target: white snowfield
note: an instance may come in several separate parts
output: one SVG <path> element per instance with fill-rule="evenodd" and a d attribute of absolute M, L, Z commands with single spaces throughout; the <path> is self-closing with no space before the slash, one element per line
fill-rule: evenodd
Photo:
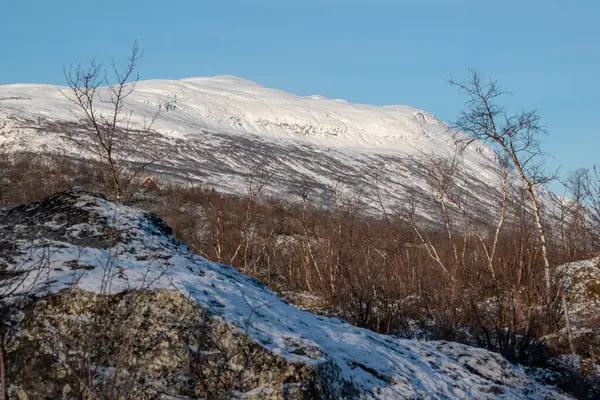
<path fill-rule="evenodd" d="M 374 206 L 377 187 L 387 206 L 394 206 L 408 198 L 411 192 L 418 194 L 427 190 L 423 162 L 430 156 L 448 157 L 454 153 L 455 137 L 446 124 L 426 112 L 406 106 L 369 106 L 315 96 L 302 97 L 263 87 L 249 81 L 229 76 L 218 77 L 140 81 L 128 101 L 128 111 L 132 111 L 133 121 L 140 126 L 160 109 L 160 116 L 154 127 L 158 133 L 146 147 L 151 151 L 159 152 L 163 157 L 154 168 L 155 172 L 208 183 L 232 192 L 245 192 L 250 176 L 258 176 L 263 169 L 275 174 L 269 187 L 273 192 L 292 191 L 295 183 L 308 180 L 319 190 L 340 184 L 352 195 L 360 196 Z M 64 139 L 64 135 L 44 129 L 45 124 L 63 121 L 77 121 L 83 114 L 66 97 L 68 87 L 23 84 L 0 86 L 0 144 L 9 149 L 68 154 L 77 157 L 90 157 Z M 464 152 L 463 187 L 485 202 L 500 185 L 499 175 L 494 169 L 496 159 L 492 150 L 482 143 L 474 143 Z M 108 104 L 97 102 L 98 110 L 107 110 Z M 106 98 L 106 92 L 101 90 L 100 97 Z"/>
<path fill-rule="evenodd" d="M 103 223 L 67 225 L 60 216 L 36 222 L 40 232 L 47 228 L 74 240 L 103 230 L 107 225 L 127 233 L 127 239 L 108 249 L 74 246 L 71 241 L 17 240 L 20 255 L 16 262 L 26 269 L 37 264 L 39 260 L 48 260 L 47 282 L 41 292 L 57 292 L 75 284 L 81 289 L 109 294 L 135 288 L 176 290 L 248 335 L 257 343 L 274 353 L 293 361 L 311 364 L 329 363 L 339 374 L 340 384 L 353 385 L 359 394 L 356 398 L 367 399 L 563 399 L 570 398 L 529 378 L 521 368 L 510 364 L 499 355 L 488 351 L 450 342 L 428 342 L 398 339 L 352 326 L 338 319 L 330 319 L 299 310 L 289 305 L 256 281 L 227 266 L 211 262 L 188 251 L 186 247 L 165 233 L 142 211 L 119 205 L 85 194 L 77 194 L 74 207 L 105 219 Z M 73 262 L 92 267 L 73 271 L 69 266 Z M 25 220 L 16 231 L 27 232 L 30 228 Z M 39 206 L 29 205 L 30 212 Z"/>
<path fill-rule="evenodd" d="M 330 146 L 336 148 L 377 151 L 403 151 L 409 153 L 431 150 L 436 147 L 447 147 L 449 138 L 446 125 L 428 113 L 405 106 L 390 106 L 384 107 L 350 104 L 342 100 L 331 100 L 318 96 L 300 97 L 280 91 L 262 87 L 252 82 L 231 76 L 219 76 L 211 78 L 193 78 L 178 80 L 149 80 L 139 82 L 129 104 L 137 118 L 150 116 L 161 107 L 162 111 L 157 127 L 168 137 L 183 137 L 196 134 L 199 128 L 248 133 L 274 138 L 291 138 L 313 144 Z M 75 117 L 80 114 L 61 92 L 69 95 L 68 88 L 48 85 L 17 84 L 0 86 L 0 103 L 5 112 L 13 111 L 31 116 L 43 116 L 54 119 Z M 111 106 L 98 102 L 99 108 Z"/>

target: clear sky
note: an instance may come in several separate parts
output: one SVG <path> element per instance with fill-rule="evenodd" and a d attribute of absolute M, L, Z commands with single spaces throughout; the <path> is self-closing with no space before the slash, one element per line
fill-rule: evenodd
<path fill-rule="evenodd" d="M 600 162 L 600 0 L 505 0 L 501 1 L 473 0 L 186 0 L 75 0 L 0 0 L 0 84 L 19 83 L 63 84 L 61 66 L 92 59 L 123 58 L 135 38 L 146 53 L 140 65 L 141 78 L 177 78 L 226 74 L 239 76 L 267 86 L 302 95 L 320 94 L 330 98 L 342 98 L 352 102 L 375 104 L 405 104 L 426 110 L 447 121 L 453 119 L 461 105 L 461 98 L 445 82 L 451 77 L 465 77 L 472 68 L 498 79 L 515 94 L 509 101 L 513 107 L 538 108 L 552 135 L 546 139 L 545 149 L 555 157 L 551 165 L 562 165 L 564 170 Z"/>

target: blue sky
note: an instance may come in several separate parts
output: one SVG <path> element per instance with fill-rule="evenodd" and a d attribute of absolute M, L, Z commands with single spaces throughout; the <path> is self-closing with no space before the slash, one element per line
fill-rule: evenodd
<path fill-rule="evenodd" d="M 591 0 L 507 0 L 503 1 L 465 0 L 364 0 L 198 0 L 144 1 L 0 0 L 0 84 L 19 83 L 63 83 L 62 66 L 95 58 L 101 60 L 114 56 L 118 60 L 124 58 L 132 41 L 137 38 L 146 54 L 139 67 L 142 79 L 169 78 L 230 74 L 253 80 L 263 85 L 303 95 L 317 94 L 368 104 L 406 104 L 426 110 L 445 120 L 454 118 L 462 104 L 459 95 L 445 83 L 451 77 L 464 77 L 472 67 L 499 80 L 515 94 L 508 100 L 511 106 L 538 109 L 551 132 L 544 148 L 556 158 L 550 164 L 568 169 L 600 162 L 600 126 L 597 109 L 600 105 L 600 2 Z"/>

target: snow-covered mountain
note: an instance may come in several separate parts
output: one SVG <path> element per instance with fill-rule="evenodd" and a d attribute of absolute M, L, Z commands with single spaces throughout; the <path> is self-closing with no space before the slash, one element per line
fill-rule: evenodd
<path fill-rule="evenodd" d="M 417 198 L 428 191 L 424 178 L 423 164 L 431 155 L 446 157 L 453 155 L 455 139 L 445 123 L 426 112 L 406 106 L 376 106 L 352 104 L 345 101 L 314 96 L 302 97 L 263 87 L 247 80 L 228 76 L 208 78 L 140 81 L 128 103 L 134 122 L 141 124 L 160 108 L 160 116 L 154 127 L 159 134 L 141 145 L 164 156 L 154 168 L 155 174 L 164 173 L 186 180 L 200 181 L 228 191 L 245 192 L 251 175 L 256 176 L 263 172 L 274 175 L 267 188 L 275 193 L 294 192 L 299 184 L 308 182 L 318 191 L 338 184 L 346 193 L 359 196 L 376 208 L 377 187 L 386 206 L 392 207 L 411 198 Z M 0 144 L 12 150 L 60 153 L 81 157 L 88 156 L 65 140 L 59 124 L 77 121 L 82 115 L 64 95 L 66 87 L 28 84 L 0 86 Z M 493 151 L 483 144 L 474 144 L 465 151 L 463 160 L 463 187 L 486 203 L 499 184 L 498 174 L 494 171 L 495 159 Z M 101 109 L 108 106 L 100 102 L 96 105 Z"/>

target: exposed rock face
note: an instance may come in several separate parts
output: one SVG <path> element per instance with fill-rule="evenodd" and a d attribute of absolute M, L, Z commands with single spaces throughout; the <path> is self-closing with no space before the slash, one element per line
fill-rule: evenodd
<path fill-rule="evenodd" d="M 37 239 L 63 242 L 84 247 L 107 249 L 125 238 L 121 236 L 123 232 L 109 224 L 110 215 L 103 215 L 91 212 L 85 207 L 94 205 L 93 198 L 102 198 L 102 195 L 93 195 L 88 203 L 82 202 L 82 197 L 74 193 L 64 193 L 47 198 L 41 202 L 19 206 L 10 210 L 1 216 L 0 232 L 3 242 L 16 239 L 23 240 L 33 240 Z M 170 235 L 172 232 L 171 228 L 155 215 L 150 213 L 144 213 L 141 217 L 149 222 L 158 234 Z"/>
<path fill-rule="evenodd" d="M 170 228 L 156 216 L 83 193 L 62 193 L 36 203 L 9 210 L 0 220 L 0 301 L 8 387 L 13 399 L 82 398 L 164 399 L 231 398 L 259 399 L 418 398 L 566 398 L 551 388 L 532 381 L 520 368 L 511 365 L 497 354 L 454 343 L 401 340 L 351 326 L 338 319 L 331 319 L 300 311 L 286 304 L 260 283 L 227 266 L 209 262 L 191 253 L 170 235 Z"/>
<path fill-rule="evenodd" d="M 18 334 L 10 334 L 7 339 L 9 374 L 12 393 L 18 398 L 28 399 L 57 398 L 121 398 L 150 399 L 161 396 L 227 398 L 236 391 L 247 392 L 259 387 L 268 389 L 269 398 L 283 398 L 298 399 L 323 397 L 317 370 L 304 364 L 291 363 L 269 352 L 191 302 L 182 295 L 172 291 L 135 291 L 108 296 L 77 290 L 70 290 L 26 304 L 13 317 Z"/>

